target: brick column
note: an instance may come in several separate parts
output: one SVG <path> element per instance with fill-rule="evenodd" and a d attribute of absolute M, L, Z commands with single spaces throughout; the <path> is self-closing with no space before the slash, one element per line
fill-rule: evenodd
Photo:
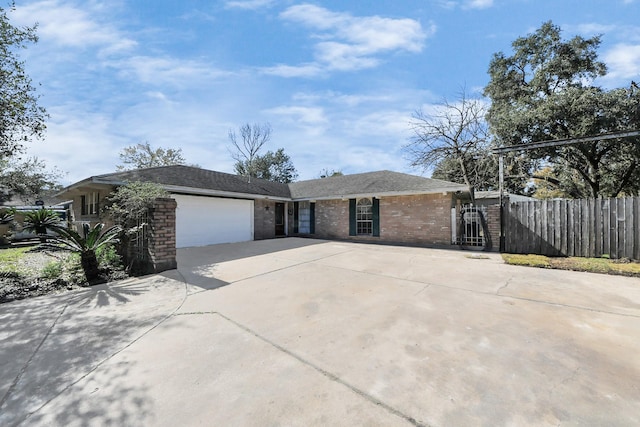
<path fill-rule="evenodd" d="M 176 253 L 176 212 L 177 202 L 171 198 L 159 198 L 154 201 L 153 207 L 150 210 L 148 216 L 149 227 L 148 248 L 150 259 L 149 269 L 155 273 L 177 268 Z"/>
<path fill-rule="evenodd" d="M 500 229 L 501 225 L 500 214 L 500 205 L 498 204 L 493 205 L 487 206 L 486 214 L 487 228 L 491 243 L 491 247 L 486 249 L 492 251 L 500 251 Z"/>

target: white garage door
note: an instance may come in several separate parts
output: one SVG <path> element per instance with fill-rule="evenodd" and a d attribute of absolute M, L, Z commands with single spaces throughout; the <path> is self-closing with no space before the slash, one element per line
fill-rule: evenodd
<path fill-rule="evenodd" d="M 201 196 L 173 195 L 177 202 L 176 219 L 176 247 L 206 246 L 212 244 L 237 242 L 253 240 L 253 201 L 245 200 L 218 198 Z"/>

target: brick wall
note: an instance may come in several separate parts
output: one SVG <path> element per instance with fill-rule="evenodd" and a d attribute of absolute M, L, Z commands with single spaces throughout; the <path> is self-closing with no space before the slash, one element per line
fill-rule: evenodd
<path fill-rule="evenodd" d="M 492 251 L 500 251 L 500 230 L 501 232 L 500 215 L 501 213 L 499 204 L 495 204 L 486 207 L 486 217 L 488 234 L 487 245 L 486 249 Z"/>
<path fill-rule="evenodd" d="M 451 245 L 451 209 L 453 205 L 451 193 L 444 194 L 432 194 L 409 196 L 383 197 L 380 202 L 381 236 L 388 241 L 422 244 Z"/>
<path fill-rule="evenodd" d="M 315 237 L 326 239 L 346 239 L 350 238 L 349 233 L 349 200 L 317 200 L 315 210 Z"/>
<path fill-rule="evenodd" d="M 349 200 L 320 200 L 316 202 L 316 215 L 315 237 L 330 239 L 350 239 L 366 241 L 376 241 L 417 244 L 451 245 L 451 209 L 453 205 L 452 196 L 449 192 L 445 195 L 439 194 L 434 194 L 407 196 L 381 197 L 380 202 L 380 237 L 364 236 L 349 236 Z"/>
<path fill-rule="evenodd" d="M 254 240 L 258 240 L 275 238 L 275 202 L 270 200 L 256 199 L 254 202 Z"/>
<path fill-rule="evenodd" d="M 149 225 L 148 248 L 150 260 L 149 271 L 156 273 L 177 268 L 176 253 L 176 210 L 177 204 L 175 200 L 171 198 L 160 198 L 155 200 L 153 207 L 149 212 L 148 219 Z"/>

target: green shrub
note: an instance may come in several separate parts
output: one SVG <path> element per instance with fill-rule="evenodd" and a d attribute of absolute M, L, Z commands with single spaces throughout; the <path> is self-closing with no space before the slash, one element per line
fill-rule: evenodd
<path fill-rule="evenodd" d="M 44 267 L 41 273 L 41 277 L 45 279 L 52 280 L 60 279 L 63 274 L 63 267 L 62 262 L 58 261 L 51 261 Z"/>
<path fill-rule="evenodd" d="M 81 263 L 80 255 L 77 253 L 71 253 L 65 259 L 62 264 L 64 273 L 66 277 L 68 282 L 77 285 L 81 285 L 86 281 L 84 274 Z"/>
<path fill-rule="evenodd" d="M 114 245 L 109 245 L 98 248 L 96 253 L 100 267 L 103 268 L 113 270 L 119 270 L 123 269 L 122 260 L 116 249 Z"/>

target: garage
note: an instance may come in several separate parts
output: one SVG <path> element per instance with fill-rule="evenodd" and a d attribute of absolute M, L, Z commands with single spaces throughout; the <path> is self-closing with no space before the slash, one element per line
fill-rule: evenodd
<path fill-rule="evenodd" d="M 254 204 L 252 200 L 174 194 L 172 197 L 177 201 L 176 218 L 176 247 L 178 248 L 247 241 L 253 240 L 254 233 L 253 226 L 253 214 Z"/>

